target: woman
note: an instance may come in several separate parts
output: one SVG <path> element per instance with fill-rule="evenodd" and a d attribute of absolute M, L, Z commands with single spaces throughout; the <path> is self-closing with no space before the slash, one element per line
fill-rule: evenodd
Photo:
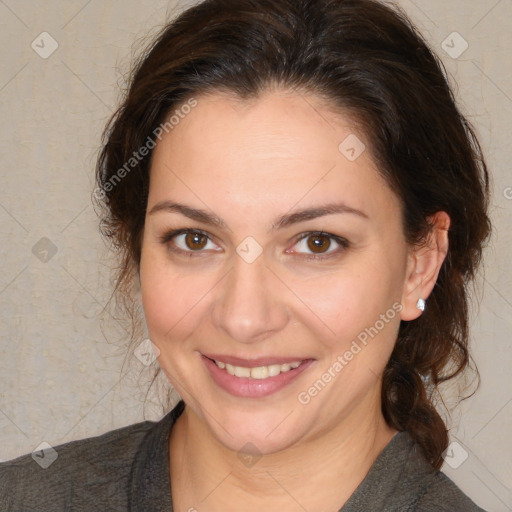
<path fill-rule="evenodd" d="M 472 128 L 459 112 L 440 63 L 404 14 L 373 0 L 205 0 L 168 25 L 134 71 L 127 97 L 108 127 L 98 167 L 96 197 L 104 207 L 103 228 L 123 260 L 116 288 L 128 302 L 133 281 L 140 280 L 144 314 L 159 365 L 183 400 L 159 422 L 145 422 L 53 448 L 59 456 L 44 471 L 33 460 L 47 458 L 49 450 L 18 458 L 0 465 L 1 510 L 27 510 L 36 505 L 45 510 L 300 511 L 481 511 L 440 469 L 448 442 L 447 428 L 432 403 L 437 385 L 464 372 L 469 362 L 466 284 L 474 277 L 489 230 L 487 169 Z"/>

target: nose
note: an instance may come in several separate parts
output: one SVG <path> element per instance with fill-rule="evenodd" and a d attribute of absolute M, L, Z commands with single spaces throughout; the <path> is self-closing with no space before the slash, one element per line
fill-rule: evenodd
<path fill-rule="evenodd" d="M 213 319 L 216 327 L 228 334 L 230 338 L 242 343 L 252 343 L 261 341 L 284 328 L 290 317 L 284 301 L 284 295 L 287 290 L 285 286 L 267 266 L 264 256 L 260 256 L 254 263 L 248 263 L 237 255 L 234 259 L 234 264 L 232 269 L 222 281 L 213 309 Z"/>

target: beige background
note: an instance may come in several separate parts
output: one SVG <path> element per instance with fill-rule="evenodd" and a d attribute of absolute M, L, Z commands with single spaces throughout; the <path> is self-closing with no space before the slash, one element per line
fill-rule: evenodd
<path fill-rule="evenodd" d="M 94 435 L 145 419 L 158 419 L 163 415 L 152 392 L 143 410 L 150 368 L 135 360 L 123 377 L 120 372 L 123 353 L 122 332 L 114 319 L 99 320 L 98 314 L 109 296 L 108 257 L 100 236 L 90 198 L 93 185 L 93 167 L 102 129 L 118 100 L 118 89 L 141 42 L 187 4 L 165 0 L 66 1 L 0 0 L 0 42 L 3 49 L 0 67 L 1 170 L 0 205 L 0 459 L 5 460 L 34 450 L 43 440 L 51 445 Z M 492 210 L 496 232 L 486 255 L 486 264 L 480 279 L 481 307 L 473 322 L 473 352 L 483 380 L 477 395 L 463 403 L 452 415 L 452 440 L 457 442 L 452 460 L 459 462 L 468 457 L 456 470 L 446 463 L 443 469 L 476 503 L 490 511 L 512 511 L 512 348 L 511 344 L 512 274 L 510 263 L 512 204 L 511 144 L 512 80 L 509 51 L 512 45 L 512 0 L 404 0 L 400 2 L 445 62 L 463 110 L 476 126 L 494 176 Z M 456 50 L 462 48 L 462 40 L 446 38 L 456 30 L 470 45 L 457 59 L 442 51 L 445 39 Z M 59 46 L 47 59 L 39 55 L 51 49 L 52 40 L 41 32 L 48 32 Z"/>

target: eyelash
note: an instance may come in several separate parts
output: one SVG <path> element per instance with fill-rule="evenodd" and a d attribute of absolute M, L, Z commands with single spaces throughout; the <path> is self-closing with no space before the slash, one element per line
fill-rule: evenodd
<path fill-rule="evenodd" d="M 324 236 L 334 241 L 342 247 L 335 251 L 330 252 L 323 255 L 316 255 L 298 256 L 307 261 L 314 261 L 325 260 L 336 256 L 341 252 L 347 249 L 350 245 L 348 241 L 342 237 L 321 231 L 303 233 L 295 242 L 294 245 L 312 236 Z M 196 257 L 202 257 L 201 254 L 205 250 L 197 251 L 186 251 L 174 247 L 169 243 L 176 237 L 185 234 L 198 234 L 207 237 L 210 242 L 211 238 L 209 234 L 203 231 L 195 229 L 178 229 L 165 234 L 161 238 L 161 243 L 167 246 L 169 250 L 189 258 Z"/>

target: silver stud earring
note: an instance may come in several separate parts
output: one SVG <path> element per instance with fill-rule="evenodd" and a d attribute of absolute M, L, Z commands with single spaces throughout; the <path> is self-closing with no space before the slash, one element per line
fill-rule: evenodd
<path fill-rule="evenodd" d="M 421 310 L 423 312 L 425 311 L 426 303 L 424 299 L 420 298 L 417 303 L 416 305 L 417 309 Z"/>

